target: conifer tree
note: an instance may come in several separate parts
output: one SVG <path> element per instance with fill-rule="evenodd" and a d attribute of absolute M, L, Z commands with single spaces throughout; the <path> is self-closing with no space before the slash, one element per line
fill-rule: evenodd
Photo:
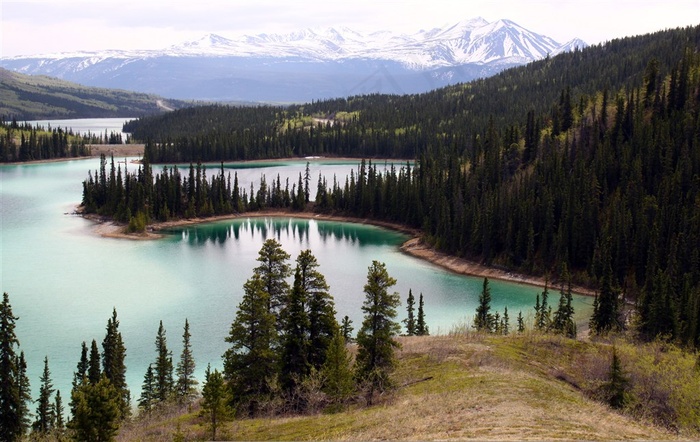
<path fill-rule="evenodd" d="M 123 418 L 129 417 L 130 409 L 130 393 L 126 381 L 126 367 L 125 362 L 126 354 L 126 350 L 121 333 L 118 328 L 120 323 L 118 322 L 116 308 L 114 308 L 112 317 L 108 320 L 106 330 L 106 335 L 102 343 L 103 351 L 102 357 L 103 373 L 121 395 L 120 405 L 120 413 Z"/>
<path fill-rule="evenodd" d="M 352 358 L 347 349 L 345 338 L 341 332 L 337 331 L 334 336 L 327 351 L 326 359 L 322 368 L 321 373 L 324 380 L 323 386 L 323 390 L 334 403 L 341 403 L 348 399 L 353 392 L 355 388 L 351 363 Z"/>
<path fill-rule="evenodd" d="M 31 423 L 31 414 L 29 410 L 29 405 L 32 401 L 30 382 L 26 372 L 27 372 L 27 366 L 23 350 L 21 351 L 16 363 L 17 369 L 17 393 L 19 400 L 19 411 L 20 435 L 24 435 L 29 430 Z"/>
<path fill-rule="evenodd" d="M 352 326 L 352 320 L 347 315 L 343 317 L 341 324 L 341 332 L 346 344 L 352 342 L 352 332 L 354 329 Z"/>
<path fill-rule="evenodd" d="M 55 421 L 54 428 L 59 440 L 62 440 L 62 437 L 65 430 L 64 411 L 60 390 L 57 390 L 55 395 L 54 406 Z"/>
<path fill-rule="evenodd" d="M 500 330 L 503 335 L 508 335 L 510 332 L 510 327 L 509 320 L 508 309 L 509 308 L 505 307 L 503 316 L 501 320 L 501 323 Z"/>
<path fill-rule="evenodd" d="M 492 332 L 494 329 L 494 317 L 490 312 L 489 314 L 490 308 L 491 296 L 488 278 L 484 278 L 482 290 L 479 297 L 479 304 L 476 310 L 476 314 L 473 327 L 478 331 Z"/>
<path fill-rule="evenodd" d="M 284 306 L 286 295 L 289 289 L 289 285 L 285 279 L 291 275 L 291 270 L 287 261 L 291 256 L 283 250 L 281 244 L 274 239 L 268 239 L 264 243 L 259 252 L 257 261 L 261 264 L 253 270 L 263 283 L 263 288 L 268 295 L 269 311 L 277 315 Z"/>
<path fill-rule="evenodd" d="M 155 378 L 153 370 L 153 364 L 149 364 L 143 380 L 140 397 L 138 401 L 138 406 L 143 412 L 147 413 L 151 412 L 157 401 L 155 395 Z"/>
<path fill-rule="evenodd" d="M 416 335 L 421 336 L 425 336 L 429 335 L 429 329 L 425 319 L 424 304 L 423 295 L 421 292 L 419 296 L 419 301 L 418 314 L 416 322 Z"/>
<path fill-rule="evenodd" d="M 590 320 L 590 327 L 593 332 L 597 334 L 603 334 L 607 332 L 620 330 L 621 326 L 619 315 L 619 294 L 618 290 L 613 284 L 612 268 L 608 265 L 607 270 L 602 278 L 600 292 L 595 296 L 594 303 L 593 313 Z"/>
<path fill-rule="evenodd" d="M 20 345 L 15 333 L 15 322 L 19 319 L 13 315 L 8 293 L 4 293 L 2 302 L 0 306 L 0 379 L 3 379 L 0 383 L 0 440 L 13 441 L 17 439 L 22 435 L 21 410 L 20 398 L 18 394 L 18 374 L 17 357 L 14 349 Z"/>
<path fill-rule="evenodd" d="M 276 379 L 276 356 L 271 344 L 276 339 L 275 322 L 275 317 L 269 310 L 269 294 L 266 290 L 266 284 L 259 274 L 255 273 L 244 285 L 244 294 L 226 340 L 232 346 L 224 353 L 224 377 L 229 382 L 233 401 L 247 405 L 247 413 L 252 416 L 257 412 L 260 402 L 265 399 L 271 390 L 271 385 Z"/>
<path fill-rule="evenodd" d="M 96 342 L 93 338 L 91 345 L 88 366 L 88 370 L 87 374 L 88 380 L 91 384 L 96 384 L 100 379 L 102 374 L 101 369 L 101 357 Z"/>
<path fill-rule="evenodd" d="M 44 358 L 44 367 L 40 382 L 39 398 L 37 400 L 37 405 L 35 421 L 32 427 L 35 432 L 45 435 L 53 428 L 55 421 L 55 415 L 54 404 L 51 399 L 54 391 L 48 363 L 48 357 Z"/>
<path fill-rule="evenodd" d="M 522 315 L 522 311 L 519 311 L 519 313 L 517 319 L 517 329 L 518 333 L 522 333 L 525 331 L 524 320 Z"/>
<path fill-rule="evenodd" d="M 412 336 L 416 334 L 416 322 L 414 314 L 415 304 L 415 299 L 410 288 L 407 300 L 407 318 L 403 321 L 406 326 L 406 332 L 407 336 Z"/>
<path fill-rule="evenodd" d="M 629 380 L 623 369 L 615 346 L 614 345 L 609 373 L 609 379 L 604 387 L 608 395 L 608 402 L 611 407 L 619 409 L 624 407 L 629 402 Z"/>
<path fill-rule="evenodd" d="M 230 412 L 228 404 L 230 401 L 222 374 L 217 370 L 211 371 L 210 365 L 208 365 L 205 374 L 205 381 L 203 386 L 201 408 L 201 414 L 205 416 L 211 430 L 211 440 L 217 440 L 217 432 L 220 424 L 229 418 Z"/>
<path fill-rule="evenodd" d="M 400 325 L 393 319 L 397 316 L 396 309 L 400 304 L 400 299 L 398 293 L 389 293 L 389 289 L 396 284 L 396 280 L 388 275 L 385 264 L 374 260 L 368 270 L 367 282 L 364 287 L 366 297 L 362 307 L 364 314 L 363 322 L 357 336 L 358 350 L 356 360 L 356 374 L 359 380 L 367 386 L 367 400 L 371 404 L 373 396 L 376 391 L 383 391 L 392 387 L 393 383 L 390 376 L 395 367 L 395 351 L 400 345 L 394 338 L 400 331 Z"/>
<path fill-rule="evenodd" d="M 563 277 L 567 282 L 568 286 L 565 291 L 563 282 L 560 292 L 560 297 L 558 307 L 554 314 L 552 322 L 552 328 L 555 332 L 571 338 L 576 338 L 576 324 L 573 318 L 574 313 L 574 309 L 572 305 L 572 295 L 570 278 L 565 263 L 564 265 Z"/>
<path fill-rule="evenodd" d="M 310 354 L 310 343 L 309 334 L 310 324 L 309 315 L 306 309 L 308 303 L 307 294 L 304 288 L 300 268 L 295 269 L 294 282 L 285 307 L 281 313 L 282 328 L 280 366 L 280 383 L 283 390 L 288 393 L 293 392 L 301 380 L 308 375 L 311 365 L 309 360 Z"/>
<path fill-rule="evenodd" d="M 75 405 L 73 417 L 68 426 L 73 430 L 76 440 L 87 441 L 112 441 L 116 435 L 121 418 L 120 411 L 120 393 L 104 375 L 97 383 L 84 383 L 72 391 L 72 401 Z"/>
<path fill-rule="evenodd" d="M 194 377 L 195 362 L 191 347 L 190 340 L 191 337 L 189 329 L 189 323 L 186 318 L 183 334 L 183 347 L 179 361 L 176 370 L 177 377 L 176 388 L 177 397 L 180 402 L 189 403 L 193 400 L 196 395 L 196 386 L 198 382 Z"/>
<path fill-rule="evenodd" d="M 537 296 L 535 308 L 535 329 L 541 331 L 547 331 L 551 324 L 551 308 L 548 304 L 548 281 L 545 281 L 545 285 L 543 290 L 541 294 L 541 304 L 539 294 Z"/>
<path fill-rule="evenodd" d="M 153 365 L 154 387 L 154 397 L 157 402 L 163 403 L 171 399 L 174 390 L 173 371 L 172 352 L 168 350 L 166 336 L 166 332 L 161 319 L 155 342 L 157 355 L 155 363 Z"/>

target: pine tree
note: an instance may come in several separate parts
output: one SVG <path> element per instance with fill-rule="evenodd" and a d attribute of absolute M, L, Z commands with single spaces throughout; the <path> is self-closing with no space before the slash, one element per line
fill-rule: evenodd
<path fill-rule="evenodd" d="M 22 435 L 21 410 L 20 398 L 18 394 L 18 369 L 15 348 L 20 345 L 15 333 L 15 322 L 19 319 L 13 315 L 8 293 L 3 293 L 3 301 L 0 305 L 0 379 L 3 379 L 0 383 L 0 440 L 7 441 L 14 441 Z"/>
<path fill-rule="evenodd" d="M 618 290 L 613 284 L 612 268 L 608 265 L 607 270 L 602 279 L 600 293 L 595 296 L 593 313 L 590 320 L 590 328 L 596 335 L 619 330 L 621 326 L 619 315 L 619 294 Z"/>
<path fill-rule="evenodd" d="M 490 309 L 491 296 L 488 278 L 484 278 L 482 290 L 479 297 L 479 304 L 476 310 L 476 314 L 473 327 L 478 331 L 492 332 L 494 329 L 494 319 L 493 314 L 489 313 Z"/>
<path fill-rule="evenodd" d="M 324 379 L 323 390 L 334 403 L 341 403 L 348 399 L 353 392 L 355 388 L 351 363 L 352 357 L 347 350 L 345 338 L 341 332 L 337 331 L 334 336 L 328 349 L 325 361 L 321 371 L 322 377 Z"/>
<path fill-rule="evenodd" d="M 205 416 L 212 432 L 211 439 L 216 441 L 219 425 L 229 418 L 231 413 L 228 404 L 230 400 L 227 393 L 227 389 L 222 374 L 217 370 L 211 371 L 210 365 L 208 365 L 205 374 L 205 381 L 203 386 L 201 408 L 201 414 Z"/>
<path fill-rule="evenodd" d="M 356 374 L 359 380 L 367 386 L 367 401 L 371 404 L 374 392 L 383 391 L 392 387 L 393 383 L 390 376 L 395 367 L 395 351 L 400 345 L 394 338 L 400 331 L 400 325 L 393 319 L 397 316 L 396 309 L 400 304 L 400 299 L 398 293 L 388 293 L 389 288 L 396 284 L 396 280 L 389 275 L 384 264 L 374 260 L 368 270 L 367 281 L 364 287 L 366 297 L 362 307 L 364 314 L 363 322 L 357 336 L 358 347 L 356 361 Z"/>
<path fill-rule="evenodd" d="M 429 329 L 427 324 L 425 320 L 424 305 L 423 294 L 420 292 L 419 299 L 418 316 L 416 322 L 416 335 L 421 336 L 425 336 L 429 335 Z"/>
<path fill-rule="evenodd" d="M 55 415 L 54 404 L 51 399 L 54 391 L 48 364 L 48 357 L 45 357 L 44 362 L 44 369 L 40 381 L 39 397 L 37 400 L 36 419 L 32 427 L 35 432 L 45 435 L 53 428 L 55 421 Z"/>
<path fill-rule="evenodd" d="M 310 320 L 306 308 L 308 301 L 306 292 L 303 286 L 302 277 L 298 266 L 295 271 L 294 282 L 285 307 L 281 312 L 282 332 L 282 343 L 280 361 L 280 383 L 283 390 L 288 393 L 292 393 L 303 379 L 309 373 L 311 366 L 309 361 L 310 353 L 310 341 L 309 336 Z"/>
<path fill-rule="evenodd" d="M 346 344 L 353 342 L 352 336 L 352 332 L 354 329 L 352 326 L 352 320 L 347 315 L 343 317 L 341 324 L 341 332 Z"/>
<path fill-rule="evenodd" d="M 276 356 L 271 344 L 276 339 L 275 322 L 275 316 L 269 311 L 269 295 L 267 291 L 265 281 L 255 272 L 252 277 L 244 285 L 244 294 L 226 340 L 232 346 L 224 353 L 224 377 L 229 383 L 233 396 L 232 400 L 242 404 L 247 404 L 247 411 L 250 416 L 255 414 L 261 401 L 265 400 L 271 389 L 271 385 L 276 379 Z"/>
<path fill-rule="evenodd" d="M 72 420 L 69 423 L 69 428 L 73 430 L 76 440 L 87 441 L 111 441 L 116 436 L 121 418 L 120 411 L 120 393 L 105 376 L 96 383 L 85 383 L 72 391 L 72 402 L 76 405 Z"/>
<path fill-rule="evenodd" d="M 147 413 L 151 412 L 157 401 L 155 394 L 155 378 L 153 368 L 153 364 L 149 364 L 143 380 L 140 397 L 138 401 L 138 406 L 143 412 Z"/>
<path fill-rule="evenodd" d="M 407 318 L 403 321 L 406 326 L 406 332 L 407 336 L 412 336 L 416 334 L 416 321 L 414 316 L 414 312 L 415 300 L 410 288 L 407 300 Z"/>
<path fill-rule="evenodd" d="M 101 357 L 96 342 L 93 338 L 91 345 L 88 366 L 88 370 L 87 374 L 88 380 L 91 384 L 96 384 L 100 379 L 102 374 L 101 369 Z"/>
<path fill-rule="evenodd" d="M 505 307 L 503 316 L 501 322 L 500 330 L 503 335 L 508 335 L 510 332 L 510 328 L 508 311 L 507 307 Z"/>
<path fill-rule="evenodd" d="M 555 311 L 552 323 L 552 329 L 557 333 L 562 334 L 570 338 L 576 338 L 576 324 L 573 318 L 574 313 L 574 309 L 572 305 L 572 295 L 570 278 L 564 264 L 563 278 L 568 281 L 568 286 L 565 291 L 563 283 L 560 292 L 560 298 L 557 310 Z"/>
<path fill-rule="evenodd" d="M 16 362 L 17 370 L 17 386 L 19 402 L 20 434 L 25 434 L 30 429 L 31 423 L 31 414 L 29 410 L 29 405 L 32 401 L 30 382 L 26 372 L 27 372 L 27 366 L 23 350 L 21 352 Z"/>
<path fill-rule="evenodd" d="M 57 435 L 59 440 L 62 440 L 62 437 L 65 430 L 64 411 L 61 394 L 59 390 L 57 390 L 55 395 L 54 406 L 55 422 L 54 429 Z"/>
<path fill-rule="evenodd" d="M 551 322 L 551 308 L 548 304 L 548 283 L 549 282 L 545 281 L 545 285 L 543 290 L 541 294 L 541 304 L 539 293 L 537 296 L 535 308 L 535 329 L 541 331 L 546 331 L 549 329 Z"/>
<path fill-rule="evenodd" d="M 619 409 L 624 407 L 629 402 L 629 395 L 628 391 L 629 387 L 629 380 L 622 367 L 620 359 L 617 353 L 616 347 L 613 346 L 613 350 L 611 364 L 609 372 L 609 379 L 604 387 L 608 395 L 608 402 L 611 407 Z"/>
<path fill-rule="evenodd" d="M 123 418 L 129 417 L 130 409 L 130 393 L 126 381 L 126 367 L 125 362 L 126 354 L 126 350 L 121 333 L 118 328 L 119 324 L 117 316 L 116 308 L 114 308 L 112 317 L 108 320 L 106 330 L 106 335 L 102 343 L 103 353 L 102 357 L 103 373 L 112 384 L 120 393 L 121 398 L 120 403 L 120 413 Z"/>
<path fill-rule="evenodd" d="M 172 354 L 167 347 L 166 331 L 161 319 L 155 342 L 157 355 L 155 363 L 153 365 L 154 387 L 154 397 L 158 403 L 163 403 L 171 399 L 174 391 L 173 370 Z"/>
<path fill-rule="evenodd" d="M 289 289 L 289 285 L 285 279 L 291 275 L 291 270 L 287 261 L 291 256 L 283 250 L 281 244 L 274 239 L 269 239 L 264 242 L 257 259 L 260 265 L 254 269 L 254 273 L 258 276 L 263 283 L 263 288 L 268 295 L 268 308 L 270 312 L 277 315 L 284 306 L 286 295 Z"/>
<path fill-rule="evenodd" d="M 519 313 L 517 319 L 517 329 L 518 333 L 523 333 L 525 330 L 524 320 L 522 315 L 522 311 L 519 311 Z"/>
<path fill-rule="evenodd" d="M 186 318 L 183 335 L 183 347 L 179 361 L 176 370 L 177 377 L 176 388 L 176 392 L 178 400 L 183 403 L 191 403 L 196 395 L 196 386 L 198 383 L 194 377 L 195 363 L 191 347 L 190 340 L 191 336 L 189 330 L 189 323 Z"/>

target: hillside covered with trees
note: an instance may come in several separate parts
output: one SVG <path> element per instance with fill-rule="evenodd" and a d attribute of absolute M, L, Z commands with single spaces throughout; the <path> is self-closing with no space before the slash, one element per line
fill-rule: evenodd
<path fill-rule="evenodd" d="M 288 108 L 262 107 L 247 109 L 218 106 L 188 109 L 131 123 L 128 128 L 136 139 L 147 139 L 146 162 L 208 161 L 314 155 L 408 158 L 417 159 L 417 166 L 381 173 L 366 162 L 344 183 L 319 180 L 314 210 L 397 222 L 422 229 L 425 240 L 440 250 L 488 264 L 557 279 L 567 267 L 575 281 L 598 289 L 593 327 L 598 333 L 632 326 L 645 340 L 661 336 L 692 346 L 700 345 L 700 142 L 700 26 L 614 41 L 513 69 L 488 79 L 414 96 L 369 96 L 332 100 Z M 87 181 L 84 202 L 90 209 L 126 220 L 140 212 L 144 220 L 262 209 L 268 207 L 306 208 L 311 177 L 299 177 L 299 183 L 271 183 L 247 194 L 222 173 L 207 184 L 193 166 L 187 179 L 174 169 L 151 178 L 149 165 L 131 179 L 142 180 L 135 198 L 115 183 L 128 180 L 103 172 Z M 622 316 L 625 303 L 636 304 L 635 315 Z"/>

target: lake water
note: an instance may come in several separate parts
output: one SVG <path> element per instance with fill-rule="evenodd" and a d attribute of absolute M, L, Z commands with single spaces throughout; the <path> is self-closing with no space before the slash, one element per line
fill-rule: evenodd
<path fill-rule="evenodd" d="M 122 133 L 123 124 L 135 118 L 88 118 L 86 119 L 71 119 L 49 120 L 32 120 L 27 122 L 33 126 L 38 125 L 42 126 L 47 130 L 49 126 L 52 128 L 71 128 L 75 134 L 104 134 L 106 130 L 109 133 Z"/>
<path fill-rule="evenodd" d="M 158 241 L 134 241 L 102 238 L 95 234 L 93 223 L 70 214 L 81 199 L 82 181 L 100 165 L 97 159 L 53 163 L 0 166 L 1 233 L 1 291 L 8 292 L 15 316 L 19 316 L 16 331 L 27 360 L 33 395 L 37 396 L 44 355 L 48 356 L 54 384 L 68 399 L 72 374 L 79 358 L 81 342 L 96 339 L 100 347 L 112 309 L 116 307 L 127 350 L 127 377 L 134 405 L 148 364 L 155 360 L 155 339 L 159 320 L 163 320 L 175 364 L 179 357 L 184 321 L 189 319 L 198 377 L 201 381 L 207 363 L 221 369 L 221 356 L 228 346 L 224 341 L 242 295 L 242 285 L 251 275 L 259 249 L 265 239 L 275 237 L 293 258 L 303 249 L 312 249 L 330 286 L 339 318 L 348 314 L 358 331 L 362 318 L 363 287 L 371 260 L 384 261 L 390 275 L 399 280 L 395 288 L 404 303 L 409 290 L 424 294 L 427 321 L 432 334 L 443 333 L 473 317 L 483 279 L 459 276 L 399 252 L 399 245 L 408 238 L 403 234 L 367 225 L 286 218 L 245 218 L 177 229 Z M 513 328 L 519 310 L 529 317 L 539 288 L 491 280 L 493 310 L 502 311 L 507 305 Z M 306 166 L 306 160 L 225 166 L 238 172 L 241 185 L 247 187 L 262 175 L 290 177 L 293 183 Z M 317 160 L 310 163 L 314 187 L 319 173 L 344 179 L 358 162 Z M 583 321 L 590 315 L 592 299 L 576 295 L 574 302 L 578 318 Z M 555 308 L 559 293 L 553 292 L 550 298 Z M 405 306 L 399 309 L 399 319 L 405 318 Z"/>

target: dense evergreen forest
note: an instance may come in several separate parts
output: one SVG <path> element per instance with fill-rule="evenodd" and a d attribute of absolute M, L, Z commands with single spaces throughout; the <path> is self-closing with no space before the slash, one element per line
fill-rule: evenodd
<path fill-rule="evenodd" d="M 121 134 L 112 134 L 105 139 L 101 134 L 80 136 L 75 134 L 70 129 L 59 128 L 45 128 L 40 125 L 32 125 L 28 123 L 19 123 L 15 120 L 7 121 L 0 119 L 0 162 L 34 161 L 85 156 L 90 155 L 90 148 L 85 144 L 106 141 L 113 144 L 122 143 Z"/>
<path fill-rule="evenodd" d="M 422 229 L 426 240 L 440 250 L 495 266 L 558 278 L 565 264 L 575 281 L 599 289 L 593 330 L 601 332 L 632 326 L 647 340 L 661 335 L 696 347 L 700 342 L 700 149 L 698 137 L 700 133 L 700 26 L 614 41 L 511 70 L 489 79 L 414 96 L 371 96 L 325 101 L 291 108 L 231 108 L 220 106 L 189 109 L 135 122 L 128 128 L 136 138 L 148 138 L 145 167 L 126 179 L 112 167 L 109 177 L 104 168 L 85 182 L 84 205 L 89 209 L 127 221 L 141 213 L 136 230 L 149 219 L 229 213 L 272 207 L 305 208 L 311 179 L 308 174 L 291 185 L 274 181 L 248 193 L 221 173 L 209 183 L 201 179 L 200 166 L 191 166 L 188 179 L 172 168 L 152 178 L 149 162 L 242 159 L 305 155 L 345 155 L 361 157 L 405 157 L 417 159 L 417 166 L 381 173 L 367 161 L 344 183 L 328 183 L 320 176 L 314 210 L 394 221 Z M 636 315 L 623 315 L 625 304 L 636 303 Z"/>

